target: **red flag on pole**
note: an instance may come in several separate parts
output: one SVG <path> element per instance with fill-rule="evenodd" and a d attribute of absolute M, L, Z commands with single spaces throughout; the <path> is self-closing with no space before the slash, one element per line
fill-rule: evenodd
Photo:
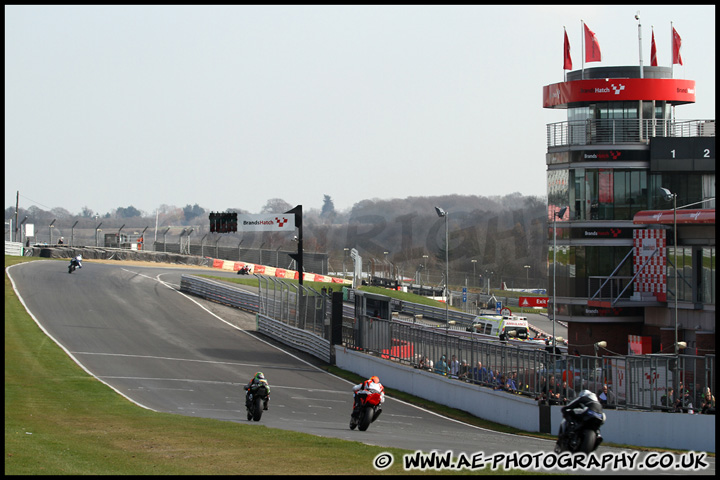
<path fill-rule="evenodd" d="M 570 52 L 570 46 L 568 37 L 566 32 L 565 30 L 564 39 L 564 70 L 572 70 L 572 62 Z"/>
<path fill-rule="evenodd" d="M 673 52 L 673 64 L 678 64 L 683 65 L 682 58 L 680 52 L 682 42 L 680 37 L 674 27 L 672 29 L 672 34 L 673 38 L 672 42 Z"/>
<path fill-rule="evenodd" d="M 598 41 L 595 33 L 590 30 L 584 23 L 585 45 L 585 62 L 597 62 L 601 61 L 601 53 Z"/>
<path fill-rule="evenodd" d="M 651 66 L 655 66 L 654 67 L 658 66 L 657 59 L 657 52 L 655 40 L 654 35 L 654 30 L 652 31 L 651 46 Z"/>

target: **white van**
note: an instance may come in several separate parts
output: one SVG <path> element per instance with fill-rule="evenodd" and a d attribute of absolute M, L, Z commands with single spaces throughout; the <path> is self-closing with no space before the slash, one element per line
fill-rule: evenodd
<path fill-rule="evenodd" d="M 466 328 L 467 331 L 496 337 L 501 340 L 506 340 L 509 338 L 515 338 L 525 340 L 529 338 L 529 325 L 526 317 L 511 315 L 495 315 L 489 314 L 487 315 L 481 315 L 475 318 L 470 326 Z"/>

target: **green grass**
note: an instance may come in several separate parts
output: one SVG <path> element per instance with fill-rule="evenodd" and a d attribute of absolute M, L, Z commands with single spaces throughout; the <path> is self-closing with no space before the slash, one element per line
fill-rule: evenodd
<path fill-rule="evenodd" d="M 454 473 L 449 471 L 405 472 L 402 468 L 402 455 L 412 451 L 371 446 L 360 443 L 240 423 L 154 412 L 138 407 L 83 371 L 51 340 L 39 329 L 18 300 L 6 274 L 5 281 L 5 474 L 85 475 L 184 474 L 253 474 L 257 473 L 290 475 L 307 474 L 332 475 Z M 389 469 L 379 472 L 373 468 L 373 459 L 381 452 L 391 452 L 396 460 Z M 39 258 L 5 256 L 6 266 Z M 351 375 L 331 367 L 334 374 Z M 501 474 L 488 470 L 481 473 Z"/>

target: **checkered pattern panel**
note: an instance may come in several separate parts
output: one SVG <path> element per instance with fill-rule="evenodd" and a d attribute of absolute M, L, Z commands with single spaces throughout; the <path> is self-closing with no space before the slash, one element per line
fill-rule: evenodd
<path fill-rule="evenodd" d="M 636 273 L 645 265 L 644 269 L 636 279 L 634 283 L 635 292 L 643 293 L 647 292 L 655 294 L 660 300 L 660 296 L 664 300 L 666 293 L 666 276 L 667 272 L 666 257 L 666 230 L 662 229 L 635 229 L 633 232 L 633 273 Z M 650 258 L 655 251 L 658 252 Z"/>

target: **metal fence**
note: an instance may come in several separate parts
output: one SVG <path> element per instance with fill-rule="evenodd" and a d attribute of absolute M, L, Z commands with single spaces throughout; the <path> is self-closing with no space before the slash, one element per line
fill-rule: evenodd
<path fill-rule="evenodd" d="M 653 137 L 684 137 L 715 136 L 715 122 L 711 120 L 700 120 L 682 121 L 655 119 L 590 119 L 586 120 L 558 122 L 547 125 L 547 147 L 574 145 L 580 145 L 605 143 L 610 144 L 633 143 L 645 141 Z"/>
<path fill-rule="evenodd" d="M 259 313 L 293 327 L 301 329 L 329 339 L 330 311 L 330 296 L 325 292 L 320 292 L 295 283 L 286 282 L 272 277 L 255 275 L 259 281 L 259 290 L 260 304 Z"/>
<path fill-rule="evenodd" d="M 587 389 L 600 394 L 607 385 L 607 408 L 615 408 L 697 413 L 702 403 L 702 392 L 707 388 L 715 392 L 715 356 L 663 355 L 597 357 L 552 354 L 541 346 L 522 347 L 503 343 L 476 339 L 474 335 L 408 322 L 361 316 L 357 318 L 346 318 L 343 324 L 343 342 L 346 347 L 445 376 L 451 381 L 464 381 L 515 394 L 525 395 L 549 404 L 562 404 L 572 399 L 582 390 Z M 664 398 L 672 388 L 683 395 L 675 395 L 670 402 Z M 457 371 L 451 370 L 453 359 L 459 363 Z M 445 362 L 449 367 L 440 367 Z"/>

